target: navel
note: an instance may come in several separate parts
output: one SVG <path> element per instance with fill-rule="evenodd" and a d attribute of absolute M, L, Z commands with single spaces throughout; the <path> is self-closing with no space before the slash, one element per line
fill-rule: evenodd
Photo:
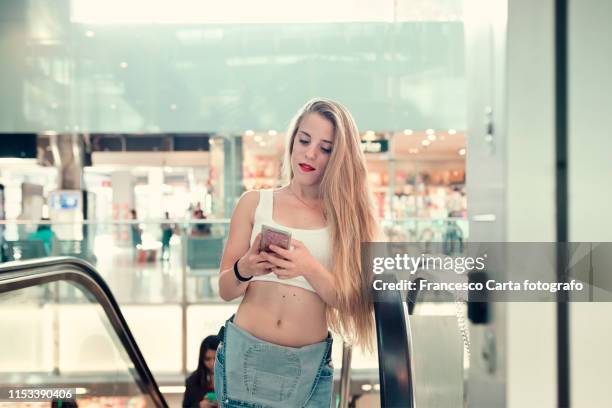
<path fill-rule="evenodd" d="M 276 325 L 279 326 L 281 325 L 281 320 L 277 320 L 277 321 Z"/>

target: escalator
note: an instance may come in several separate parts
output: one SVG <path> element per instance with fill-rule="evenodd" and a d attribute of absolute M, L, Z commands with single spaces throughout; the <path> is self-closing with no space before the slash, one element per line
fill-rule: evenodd
<path fill-rule="evenodd" d="M 465 303 L 457 300 L 452 293 L 442 291 L 429 293 L 414 290 L 410 291 L 384 291 L 376 292 L 375 301 L 375 310 L 380 382 L 380 398 L 382 407 L 442 407 L 454 408 L 467 406 L 465 378 L 470 352 L 469 335 L 464 313 Z M 398 282 L 398 276 L 392 274 L 376 277 L 390 284 Z M 410 279 L 417 283 L 424 278 L 418 277 L 399 276 L 401 278 Z M 426 274 L 429 280 L 435 280 L 435 274 Z"/>
<path fill-rule="evenodd" d="M 85 406 L 168 407 L 134 339 L 115 299 L 105 282 L 89 264 L 75 258 L 47 258 L 42 260 L 11 262 L 0 265 L 0 391 L 0 403 L 8 402 L 13 406 L 28 406 L 29 397 L 21 398 L 14 392 L 9 395 L 9 390 L 55 390 L 55 397 L 65 403 L 74 402 L 80 407 Z M 54 394 L 44 393 L 46 397 Z"/>

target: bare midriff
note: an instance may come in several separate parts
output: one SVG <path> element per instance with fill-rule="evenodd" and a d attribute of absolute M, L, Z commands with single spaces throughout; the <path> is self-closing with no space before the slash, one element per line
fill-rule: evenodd
<path fill-rule="evenodd" d="M 243 300 L 238 309 L 234 322 L 237 326 L 260 339 L 274 344 L 291 347 L 299 347 L 323 341 L 327 336 L 326 306 L 322 299 L 314 292 L 298 287 L 274 282 L 260 281 L 252 281 L 249 285 Z"/>

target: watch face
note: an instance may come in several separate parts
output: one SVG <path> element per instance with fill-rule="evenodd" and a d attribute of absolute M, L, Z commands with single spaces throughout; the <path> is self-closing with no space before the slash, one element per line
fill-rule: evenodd
<path fill-rule="evenodd" d="M 273 244 L 280 247 L 285 249 L 289 249 L 291 238 L 291 234 L 286 231 L 264 225 L 262 227 L 262 235 L 260 247 L 260 251 L 265 251 L 269 252 L 271 251 L 269 247 L 272 243 Z"/>

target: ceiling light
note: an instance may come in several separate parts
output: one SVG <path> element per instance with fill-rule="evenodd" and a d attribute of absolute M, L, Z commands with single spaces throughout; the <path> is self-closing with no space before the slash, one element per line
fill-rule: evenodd
<path fill-rule="evenodd" d="M 426 139 L 422 141 L 421 144 L 426 147 L 430 145 L 432 143 L 427 139 Z"/>
<path fill-rule="evenodd" d="M 252 130 L 246 130 L 245 133 L 246 136 L 252 136 L 254 135 L 254 131 Z"/>
<path fill-rule="evenodd" d="M 459 149 L 458 153 L 460 156 L 464 156 L 466 153 L 466 149 L 464 148 L 460 148 L 462 149 Z"/>
<path fill-rule="evenodd" d="M 175 110 L 177 109 L 177 105 L 175 104 L 171 104 L 170 107 L 171 110 Z"/>
<path fill-rule="evenodd" d="M 362 390 L 368 392 L 366 391 L 371 391 L 373 388 L 374 387 L 370 384 L 362 384 L 361 387 Z"/>
<path fill-rule="evenodd" d="M 254 137 L 254 141 L 258 143 L 262 142 L 263 139 L 261 135 L 257 135 Z"/>
<path fill-rule="evenodd" d="M 260 143 L 259 141 L 259 145 L 260 147 L 264 147 L 266 146 L 266 142 L 265 141 L 261 141 Z"/>
<path fill-rule="evenodd" d="M 85 35 L 90 38 L 94 37 L 95 35 L 95 33 L 93 31 L 89 30 L 87 31 L 86 31 Z"/>
<path fill-rule="evenodd" d="M 427 129 L 426 132 L 428 135 L 433 134 L 436 132 L 432 129 Z"/>
<path fill-rule="evenodd" d="M 269 136 L 275 136 L 277 135 L 277 131 L 275 130 L 269 130 L 268 133 Z"/>
<path fill-rule="evenodd" d="M 408 136 L 413 134 L 413 131 L 410 129 L 406 129 L 403 131 L 404 135 L 407 135 Z"/>
<path fill-rule="evenodd" d="M 435 141 L 437 137 L 435 134 L 430 134 L 427 136 L 428 140 L 433 141 Z"/>
<path fill-rule="evenodd" d="M 458 132 L 454 129 L 449 129 L 448 133 L 451 135 L 454 135 Z"/>
<path fill-rule="evenodd" d="M 121 68 L 126 69 L 128 67 L 128 63 L 126 62 L 122 62 L 119 64 Z"/>

